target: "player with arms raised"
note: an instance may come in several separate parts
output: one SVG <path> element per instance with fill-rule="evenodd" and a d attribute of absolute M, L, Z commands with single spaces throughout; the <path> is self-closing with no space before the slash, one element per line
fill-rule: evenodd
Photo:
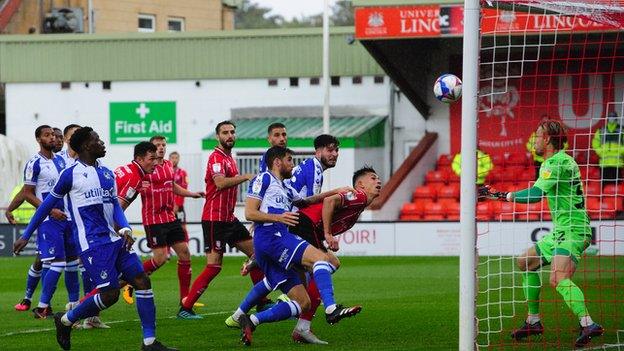
<path fill-rule="evenodd" d="M 532 335 L 542 334 L 544 330 L 539 313 L 539 304 L 541 285 L 539 270 L 543 265 L 551 265 L 550 285 L 556 289 L 572 312 L 579 318 L 580 332 L 575 341 L 575 347 L 582 347 L 589 343 L 592 338 L 602 335 L 604 331 L 600 325 L 592 321 L 585 303 L 585 297 L 580 288 L 571 280 L 583 253 L 591 241 L 591 231 L 585 206 L 584 195 L 578 165 L 572 157 L 565 153 L 564 146 L 567 141 L 567 131 L 562 122 L 554 120 L 542 121 L 536 131 L 535 144 L 535 153 L 545 158 L 541 166 L 538 179 L 532 188 L 510 193 L 493 192 L 487 187 L 479 188 L 479 196 L 483 198 L 487 197 L 522 203 L 531 203 L 540 202 L 543 196 L 547 197 L 554 225 L 552 232 L 541 239 L 517 259 L 517 265 L 523 273 L 523 288 L 528 306 L 528 316 L 523 326 L 510 335 L 517 341 Z"/>

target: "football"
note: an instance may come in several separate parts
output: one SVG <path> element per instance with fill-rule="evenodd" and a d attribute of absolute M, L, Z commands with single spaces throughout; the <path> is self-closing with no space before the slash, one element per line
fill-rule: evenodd
<path fill-rule="evenodd" d="M 462 83 L 460 79 L 456 76 L 452 74 L 444 74 L 436 79 L 433 90 L 436 98 L 440 101 L 446 103 L 451 103 L 457 101 L 461 97 L 462 91 Z"/>

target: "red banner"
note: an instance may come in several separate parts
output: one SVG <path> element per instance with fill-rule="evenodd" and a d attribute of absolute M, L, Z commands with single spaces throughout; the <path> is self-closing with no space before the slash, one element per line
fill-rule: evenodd
<path fill-rule="evenodd" d="M 463 34 L 463 6 L 457 6 L 424 5 L 425 6 L 375 7 L 360 7 L 355 9 L 355 34 L 358 39 L 434 37 L 457 35 Z M 491 33 L 495 31 L 507 33 L 522 32 L 587 31 L 595 31 L 614 30 L 619 28 L 606 24 L 594 22 L 583 17 L 576 17 L 560 15 L 538 15 L 519 12 L 491 9 L 484 9 L 482 19 L 482 33 Z"/>

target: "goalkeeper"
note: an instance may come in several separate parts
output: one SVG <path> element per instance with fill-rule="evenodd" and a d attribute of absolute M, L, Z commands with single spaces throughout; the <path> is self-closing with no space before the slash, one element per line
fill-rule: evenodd
<path fill-rule="evenodd" d="M 551 265 L 550 285 L 556 289 L 572 312 L 578 317 L 580 324 L 580 331 L 575 343 L 576 347 L 581 347 L 589 343 L 592 338 L 602 335 L 604 331 L 600 325 L 592 321 L 586 306 L 583 292 L 572 280 L 577 265 L 585 249 L 590 245 L 591 234 L 578 165 L 572 157 L 565 153 L 564 146 L 567 141 L 566 130 L 561 121 L 545 120 L 538 126 L 534 143 L 536 153 L 544 158 L 537 181 L 532 188 L 508 193 L 494 192 L 488 187 L 480 187 L 479 198 L 491 198 L 522 203 L 531 203 L 540 202 L 543 196 L 547 197 L 553 221 L 553 230 L 525 252 L 517 260 L 517 264 L 522 273 L 522 286 L 528 305 L 528 316 L 523 326 L 513 331 L 511 335 L 513 339 L 520 340 L 532 335 L 542 334 L 544 330 L 539 313 L 540 291 L 542 284 L 538 270 L 544 265 Z"/>

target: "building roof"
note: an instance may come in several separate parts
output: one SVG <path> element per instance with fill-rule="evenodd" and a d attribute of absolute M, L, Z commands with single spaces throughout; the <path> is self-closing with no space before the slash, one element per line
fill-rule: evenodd
<path fill-rule="evenodd" d="M 261 118 L 245 118 L 232 120 L 236 125 L 237 147 L 254 147 L 267 148 L 267 127 L 272 123 L 281 122 L 286 126 L 288 135 L 288 146 L 293 147 L 307 147 L 312 148 L 314 137 L 323 134 L 323 119 L 318 117 L 265 117 Z M 378 147 L 384 145 L 386 115 L 359 117 L 331 117 L 330 122 L 330 133 L 340 139 L 341 147 L 353 148 L 358 147 Z M 215 148 L 216 144 L 215 137 L 212 132 L 201 141 L 203 150 Z"/>
<path fill-rule="evenodd" d="M 132 33 L 100 35 L 96 34 L 20 35 L 0 35 L 0 82 L 6 83 L 23 82 L 100 81 L 121 81 L 248 78 L 309 77 L 320 76 L 322 72 L 322 28 L 298 28 L 293 29 L 240 30 L 194 33 Z M 385 74 L 358 41 L 353 40 L 354 27 L 332 27 L 330 35 L 330 74 L 338 76 L 371 75 Z"/>
<path fill-rule="evenodd" d="M 462 4 L 465 2 L 462 0 L 352 0 L 352 4 L 354 7 L 373 6 L 391 6 L 414 5 L 418 5 L 441 4 Z"/>

